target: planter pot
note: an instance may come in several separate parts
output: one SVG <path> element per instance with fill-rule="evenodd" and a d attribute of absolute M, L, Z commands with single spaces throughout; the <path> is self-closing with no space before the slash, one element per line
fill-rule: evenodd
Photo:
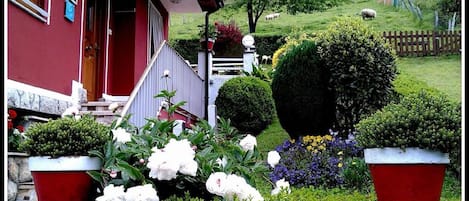
<path fill-rule="evenodd" d="M 373 148 L 364 150 L 365 160 L 370 170 L 378 200 L 379 201 L 415 201 L 419 200 L 430 201 L 439 201 L 444 180 L 446 165 L 450 163 L 448 154 L 444 153 L 416 148 L 406 148 L 404 152 L 401 148 Z"/>
<path fill-rule="evenodd" d="M 49 157 L 29 157 L 29 168 L 31 171 L 36 191 L 38 197 L 38 201 L 61 201 L 65 200 L 72 201 L 85 201 L 90 200 L 90 196 L 94 194 L 92 192 L 93 180 L 85 171 L 98 170 L 101 168 L 101 163 L 100 158 L 83 156 L 76 156 L 74 157 L 61 157 L 53 159 Z"/>
<path fill-rule="evenodd" d="M 204 40 L 206 39 L 201 39 L 200 41 L 202 49 L 205 49 L 206 46 L 208 49 L 208 51 L 212 51 L 213 49 L 213 45 L 214 47 L 215 40 L 211 38 L 208 39 L 208 43 Z"/>

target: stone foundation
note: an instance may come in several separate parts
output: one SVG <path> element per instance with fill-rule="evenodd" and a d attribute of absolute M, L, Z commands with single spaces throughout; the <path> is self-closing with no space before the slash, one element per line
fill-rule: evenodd
<path fill-rule="evenodd" d="M 32 177 L 28 165 L 28 155 L 24 153 L 8 152 L 8 180 L 7 189 L 8 201 L 23 201 L 27 200 L 32 201 L 37 201 L 37 197 L 35 191 Z"/>

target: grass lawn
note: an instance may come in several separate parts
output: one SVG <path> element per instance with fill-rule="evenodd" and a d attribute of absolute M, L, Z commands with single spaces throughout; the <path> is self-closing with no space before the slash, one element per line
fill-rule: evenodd
<path fill-rule="evenodd" d="M 461 69 L 461 55 L 452 55 L 451 56 L 427 57 L 399 58 L 397 62 L 398 70 L 404 73 L 411 75 L 424 82 L 429 86 L 445 93 L 453 100 L 461 102 L 462 98 L 462 77 L 463 75 Z"/>

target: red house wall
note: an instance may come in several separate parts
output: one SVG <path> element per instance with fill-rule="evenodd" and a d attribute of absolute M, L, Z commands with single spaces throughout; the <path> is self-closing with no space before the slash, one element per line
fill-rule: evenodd
<path fill-rule="evenodd" d="M 80 47 L 81 10 L 83 1 L 79 1 L 75 9 L 74 23 L 64 18 L 64 1 L 51 1 L 50 23 L 49 25 L 31 15 L 8 0 L 8 26 L 8 78 L 20 82 L 47 89 L 68 95 L 71 95 L 71 80 L 79 80 Z"/>

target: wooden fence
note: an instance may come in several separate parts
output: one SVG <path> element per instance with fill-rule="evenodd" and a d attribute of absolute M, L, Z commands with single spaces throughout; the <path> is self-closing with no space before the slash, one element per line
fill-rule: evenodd
<path fill-rule="evenodd" d="M 461 31 L 398 31 L 390 31 L 388 32 L 383 32 L 383 36 L 386 42 L 388 42 L 396 52 L 398 56 L 436 56 L 446 54 L 461 54 Z"/>

